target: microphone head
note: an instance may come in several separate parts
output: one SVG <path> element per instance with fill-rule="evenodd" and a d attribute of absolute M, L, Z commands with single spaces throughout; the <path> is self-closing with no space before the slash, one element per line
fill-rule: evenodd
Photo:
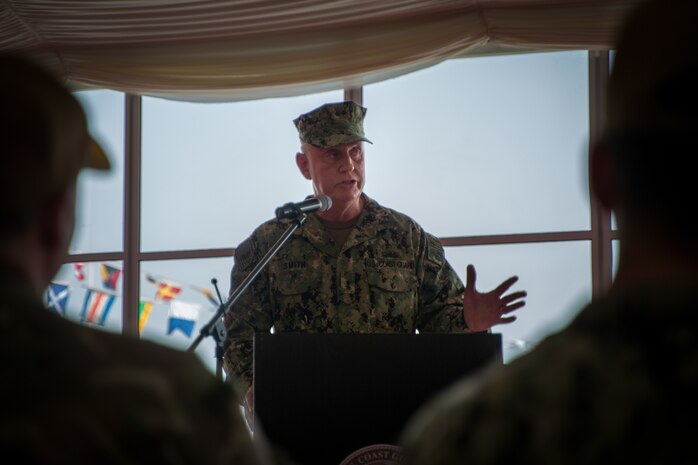
<path fill-rule="evenodd" d="M 307 197 L 304 201 L 297 203 L 290 202 L 281 206 L 276 209 L 275 214 L 277 219 L 293 219 L 298 217 L 302 214 L 327 211 L 332 206 L 332 201 L 330 197 L 326 195 L 320 195 L 313 197 Z"/>
<path fill-rule="evenodd" d="M 321 206 L 320 207 L 317 211 L 323 212 L 328 210 L 331 208 L 332 204 L 332 200 L 329 196 L 322 194 L 316 197 L 320 202 Z"/>

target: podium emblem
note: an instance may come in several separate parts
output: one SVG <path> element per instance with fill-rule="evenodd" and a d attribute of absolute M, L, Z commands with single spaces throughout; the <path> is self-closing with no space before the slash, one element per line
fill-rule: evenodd
<path fill-rule="evenodd" d="M 355 451 L 346 457 L 339 465 L 399 465 L 401 462 L 402 454 L 401 450 L 398 446 L 386 444 L 377 444 L 364 447 Z"/>

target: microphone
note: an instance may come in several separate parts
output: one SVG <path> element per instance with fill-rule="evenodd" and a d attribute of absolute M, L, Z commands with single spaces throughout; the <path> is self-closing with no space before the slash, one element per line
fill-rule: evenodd
<path fill-rule="evenodd" d="M 311 197 L 297 203 L 290 202 L 279 207 L 275 211 L 276 219 L 294 219 L 304 213 L 309 213 L 317 211 L 321 212 L 326 211 L 331 208 L 332 202 L 331 198 L 326 195 L 320 195 L 316 197 Z"/>

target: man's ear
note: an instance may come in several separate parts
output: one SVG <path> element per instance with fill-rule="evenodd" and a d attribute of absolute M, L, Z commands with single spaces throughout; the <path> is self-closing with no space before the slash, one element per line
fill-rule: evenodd
<path fill-rule="evenodd" d="M 617 186 L 616 167 L 607 142 L 603 138 L 594 144 L 590 153 L 590 163 L 589 172 L 591 189 L 593 194 L 599 201 L 604 208 L 611 210 L 616 207 L 617 197 Z"/>
<path fill-rule="evenodd" d="M 296 163 L 301 173 L 306 179 L 311 180 L 312 178 L 310 174 L 309 161 L 306 155 L 299 151 L 296 155 Z"/>

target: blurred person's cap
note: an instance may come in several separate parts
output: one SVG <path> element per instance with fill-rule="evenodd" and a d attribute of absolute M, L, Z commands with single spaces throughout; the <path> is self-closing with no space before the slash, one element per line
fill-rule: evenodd
<path fill-rule="evenodd" d="M 61 189 L 75 183 L 80 169 L 87 167 L 103 170 L 110 170 L 110 164 L 104 150 L 88 133 L 86 117 L 81 105 L 59 81 L 36 65 L 22 58 L 15 56 L 0 55 L 0 157 L 2 165 L 0 172 L 0 214 L 5 222 L 21 222 L 34 215 L 46 200 Z"/>
<path fill-rule="evenodd" d="M 649 0 L 630 12 L 621 29 L 616 43 L 617 47 L 608 89 L 606 127 L 610 132 L 629 131 L 675 135 L 696 136 L 698 132 L 698 35 L 695 31 L 695 25 L 698 20 L 698 0 Z"/>
<path fill-rule="evenodd" d="M 336 103 L 328 103 L 300 116 L 294 120 L 301 142 L 310 144 L 319 147 L 327 148 L 343 144 L 359 141 L 371 142 L 364 136 L 363 122 L 367 109 L 351 101 Z"/>

